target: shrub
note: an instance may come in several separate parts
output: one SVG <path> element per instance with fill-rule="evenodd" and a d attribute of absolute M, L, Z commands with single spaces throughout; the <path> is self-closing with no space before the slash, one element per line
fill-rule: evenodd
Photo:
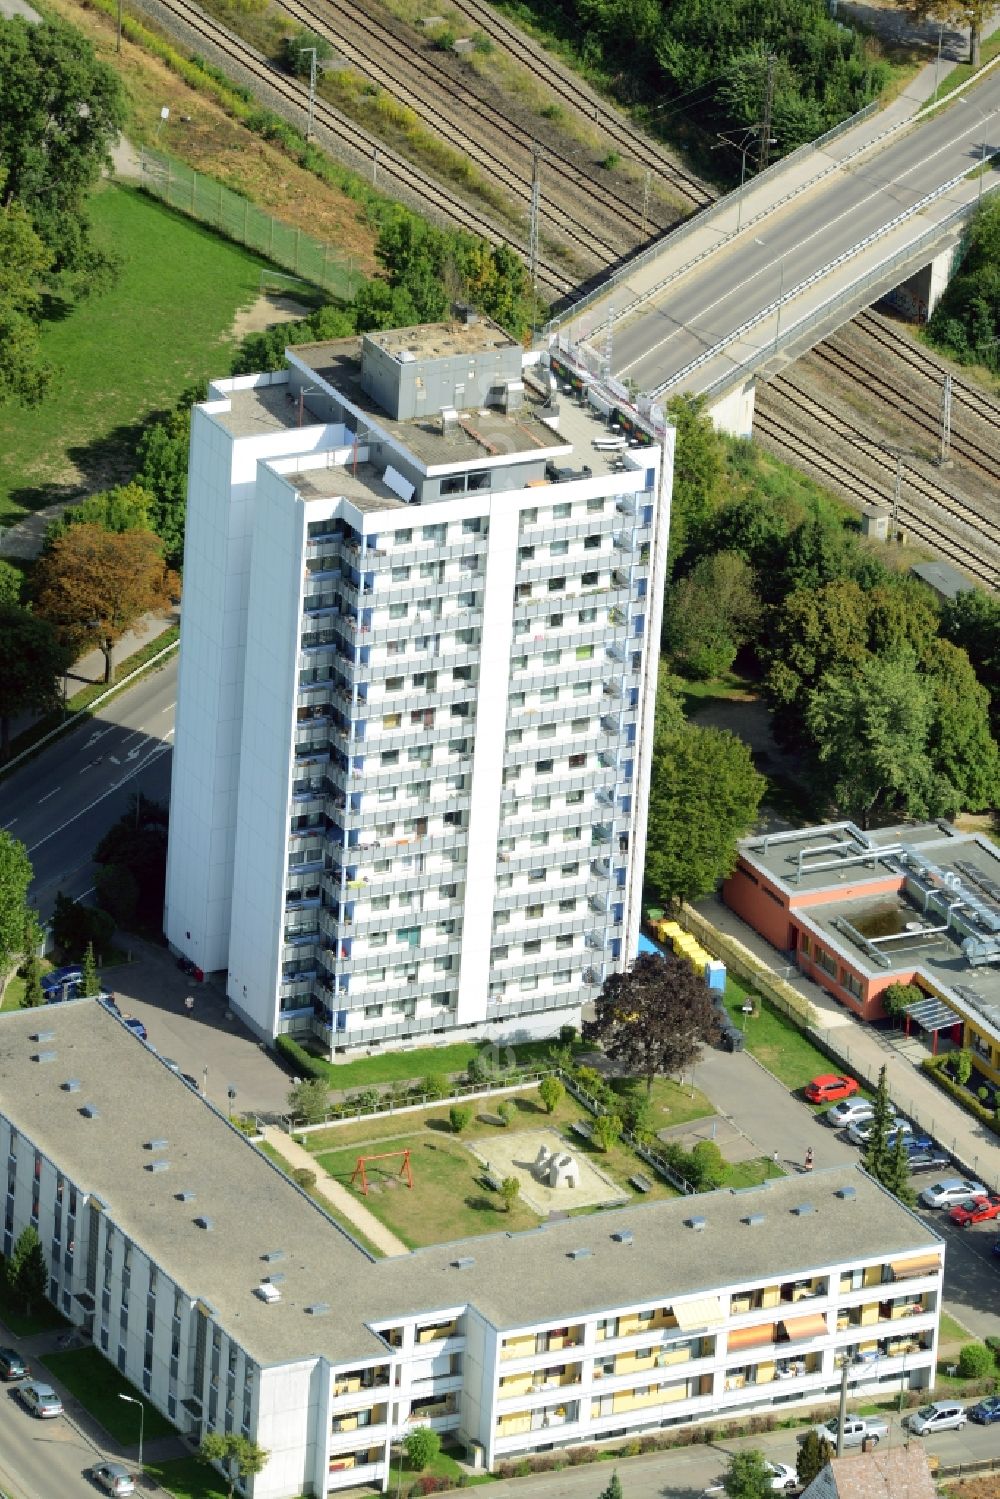
<path fill-rule="evenodd" d="M 483 1055 L 477 1054 L 470 1059 L 467 1068 L 468 1081 L 473 1084 L 484 1083 L 490 1078 L 490 1068 Z"/>
<path fill-rule="evenodd" d="M 1000 1365 L 1000 1337 L 993 1335 L 988 1335 L 984 1341 L 986 1346 L 993 1354 L 996 1362 Z"/>
<path fill-rule="evenodd" d="M 600 163 L 603 168 L 610 171 L 615 169 L 620 163 L 621 157 L 619 152 L 612 150 L 607 153 Z"/>
<path fill-rule="evenodd" d="M 308 1191 L 315 1188 L 317 1180 L 317 1173 L 307 1168 L 299 1167 L 292 1170 L 292 1179 L 304 1190 Z"/>
<path fill-rule="evenodd" d="M 571 1046 L 576 1040 L 578 1035 L 578 1031 L 576 1027 L 570 1024 L 565 1024 L 560 1027 L 558 1037 L 560 1044 L 564 1046 Z M 559 106 L 557 104 L 554 109 L 559 110 Z"/>
<path fill-rule="evenodd" d="M 503 1178 L 501 1185 L 501 1194 L 506 1212 L 510 1212 L 520 1193 L 520 1184 L 518 1178 L 511 1176 Z"/>
<path fill-rule="evenodd" d="M 946 1059 L 933 1058 L 925 1058 L 921 1065 L 922 1070 L 928 1075 L 946 1092 L 956 1098 L 963 1108 L 989 1127 L 995 1133 L 1000 1134 L 1000 1107 L 995 1110 L 983 1106 L 963 1087 L 951 1076 Z"/>
<path fill-rule="evenodd" d="M 497 1108 L 497 1114 L 503 1126 L 508 1127 L 516 1115 L 516 1106 L 511 1100 L 507 1099 L 500 1102 Z"/>
<path fill-rule="evenodd" d="M 468 1106 L 453 1105 L 449 1111 L 449 1119 L 453 1133 L 459 1134 L 466 1128 L 473 1118 L 473 1109 Z"/>
<path fill-rule="evenodd" d="M 407 1434 L 403 1444 L 408 1465 L 420 1473 L 427 1468 L 439 1454 L 441 1446 L 440 1438 L 437 1433 L 426 1427 L 420 1427 Z"/>
<path fill-rule="evenodd" d="M 971 1053 L 966 1049 L 962 1049 L 953 1055 L 951 1066 L 952 1073 L 958 1082 L 963 1086 L 967 1084 L 971 1075 L 973 1065 Z"/>
<path fill-rule="evenodd" d="M 329 1083 L 335 1070 L 330 1063 L 314 1057 L 289 1036 L 281 1035 L 275 1038 L 275 1048 L 285 1059 L 298 1075 L 315 1079 L 323 1079 Z"/>
<path fill-rule="evenodd" d="M 419 1093 L 431 1100 L 437 1101 L 446 1097 L 452 1092 L 452 1086 L 448 1078 L 440 1074 L 431 1074 L 424 1078 L 419 1085 Z"/>
<path fill-rule="evenodd" d="M 563 1085 L 556 1077 L 550 1076 L 542 1079 L 538 1088 L 539 1096 L 547 1114 L 552 1114 L 564 1096 L 565 1090 Z"/>
<path fill-rule="evenodd" d="M 724 1178 L 726 1163 L 717 1144 L 711 1140 L 701 1140 L 692 1148 L 691 1159 L 698 1176 L 697 1186 L 708 1189 L 719 1186 Z"/>
<path fill-rule="evenodd" d="M 993 1372 L 995 1365 L 994 1352 L 983 1343 L 969 1343 L 961 1349 L 958 1362 L 959 1373 L 962 1378 L 969 1379 L 984 1378 Z"/>
<path fill-rule="evenodd" d="M 615 1115 L 603 1114 L 595 1120 L 592 1130 L 592 1139 L 599 1150 L 603 1152 L 609 1151 L 619 1138 L 621 1133 L 621 1120 Z"/>
<path fill-rule="evenodd" d="M 310 1124 L 321 1122 L 328 1112 L 329 1100 L 329 1085 L 325 1079 L 307 1078 L 298 1082 L 288 1093 L 288 1106 L 296 1118 Z"/>

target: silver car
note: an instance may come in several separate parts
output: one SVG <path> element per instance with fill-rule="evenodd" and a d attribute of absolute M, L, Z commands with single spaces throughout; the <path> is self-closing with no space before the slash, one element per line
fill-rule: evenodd
<path fill-rule="evenodd" d="M 948 1208 L 963 1202 L 967 1199 L 978 1196 L 987 1196 L 987 1189 L 981 1183 L 962 1178 L 946 1178 L 921 1191 L 919 1200 L 922 1205 L 929 1208 Z"/>
<path fill-rule="evenodd" d="M 871 1119 L 874 1111 L 872 1101 L 859 1097 L 853 1097 L 844 1099 L 823 1112 L 820 1116 L 823 1122 L 837 1129 L 850 1127 Z M 890 1111 L 894 1115 L 895 1111 L 890 1104 Z"/>
<path fill-rule="evenodd" d="M 104 1462 L 91 1469 L 91 1476 L 97 1486 L 107 1493 L 119 1499 L 119 1496 L 129 1496 L 135 1494 L 135 1482 L 128 1470 L 122 1464 L 115 1462 Z"/>
<path fill-rule="evenodd" d="M 63 1414 L 63 1404 L 53 1388 L 37 1381 L 28 1381 L 17 1387 L 17 1395 L 32 1414 L 40 1418 L 56 1417 Z"/>
<path fill-rule="evenodd" d="M 955 1401 L 938 1401 L 925 1406 L 912 1413 L 907 1419 L 907 1426 L 912 1433 L 922 1436 L 949 1429 L 962 1429 L 968 1420 L 965 1405 Z"/>

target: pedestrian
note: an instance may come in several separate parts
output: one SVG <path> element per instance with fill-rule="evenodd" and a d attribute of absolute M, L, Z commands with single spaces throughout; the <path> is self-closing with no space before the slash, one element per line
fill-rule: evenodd
<path fill-rule="evenodd" d="M 806 1172 L 812 1171 L 814 1163 L 813 1149 L 810 1145 L 807 1149 L 805 1156 L 804 1168 Z"/>
<path fill-rule="evenodd" d="M 776 1150 L 773 1151 L 772 1158 L 773 1163 L 776 1167 L 780 1167 L 780 1163 L 779 1152 Z"/>
<path fill-rule="evenodd" d="M 184 1001 L 184 1005 L 186 1010 L 189 1015 L 193 1014 L 194 1002 L 194 998 L 191 996 L 187 996 Z"/>

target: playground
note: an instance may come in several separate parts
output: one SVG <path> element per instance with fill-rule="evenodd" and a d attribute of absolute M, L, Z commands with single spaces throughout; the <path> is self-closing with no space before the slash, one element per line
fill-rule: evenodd
<path fill-rule="evenodd" d="M 570 1143 L 565 1136 L 552 1129 L 538 1130 L 507 1130 L 471 1140 L 468 1148 L 482 1164 L 486 1173 L 499 1180 L 513 1176 L 520 1184 L 520 1200 L 542 1217 L 552 1213 L 591 1208 L 627 1201 L 633 1194 L 613 1181 L 580 1146 L 580 1141 Z M 538 1165 L 542 1153 L 567 1154 L 573 1163 L 572 1185 L 550 1186 L 547 1172 Z"/>

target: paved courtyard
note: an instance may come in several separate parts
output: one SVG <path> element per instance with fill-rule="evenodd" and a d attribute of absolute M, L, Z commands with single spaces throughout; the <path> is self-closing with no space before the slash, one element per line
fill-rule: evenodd
<path fill-rule="evenodd" d="M 520 1183 L 522 1201 L 541 1215 L 628 1200 L 628 1196 L 584 1155 L 575 1151 L 562 1135 L 553 1129 L 499 1133 L 486 1139 L 469 1141 L 469 1148 L 491 1173 L 499 1178 L 514 1176 Z M 542 1146 L 549 1152 L 571 1155 L 577 1166 L 578 1178 L 576 1187 L 551 1188 L 533 1168 Z"/>

